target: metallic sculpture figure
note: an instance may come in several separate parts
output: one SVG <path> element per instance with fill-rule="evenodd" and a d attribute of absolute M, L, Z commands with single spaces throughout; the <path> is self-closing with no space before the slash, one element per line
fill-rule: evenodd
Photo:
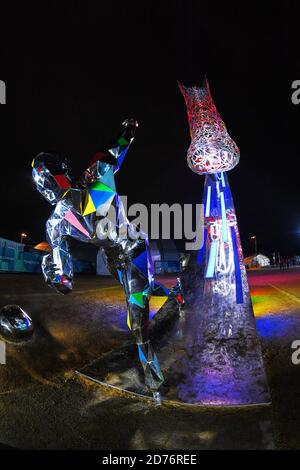
<path fill-rule="evenodd" d="M 66 161 L 55 155 L 41 153 L 34 160 L 32 173 L 37 189 L 55 208 L 46 224 L 47 240 L 53 250 L 43 258 L 42 265 L 43 274 L 47 283 L 63 294 L 69 293 L 73 286 L 73 264 L 68 242 L 69 237 L 101 247 L 104 252 L 109 270 L 123 286 L 125 292 L 128 310 L 127 323 L 135 338 L 138 348 L 139 357 L 144 370 L 146 386 L 151 390 L 156 401 L 160 403 L 160 395 L 158 390 L 164 379 L 155 353 L 149 340 L 149 300 L 152 295 L 163 293 L 175 297 L 178 303 L 183 303 L 183 298 L 180 284 L 169 290 L 154 281 L 151 257 L 146 236 L 141 237 L 134 226 L 128 221 L 121 199 L 116 191 L 114 173 L 119 170 L 130 145 L 134 139 L 136 129 L 138 125 L 137 121 L 131 119 L 124 121 L 122 134 L 108 150 L 97 153 L 78 184 L 73 185 Z"/>

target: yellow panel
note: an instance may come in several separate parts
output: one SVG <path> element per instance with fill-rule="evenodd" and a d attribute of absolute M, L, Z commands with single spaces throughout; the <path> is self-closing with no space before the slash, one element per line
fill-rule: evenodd
<path fill-rule="evenodd" d="M 85 206 L 83 212 L 83 214 L 84 216 L 97 211 L 93 203 L 92 199 L 88 193 L 87 193 Z"/>
<path fill-rule="evenodd" d="M 131 325 L 129 311 L 127 313 L 127 325 L 130 330 L 131 330 Z"/>
<path fill-rule="evenodd" d="M 67 195 L 70 190 L 70 188 L 68 189 L 64 192 L 62 196 L 63 198 Z"/>

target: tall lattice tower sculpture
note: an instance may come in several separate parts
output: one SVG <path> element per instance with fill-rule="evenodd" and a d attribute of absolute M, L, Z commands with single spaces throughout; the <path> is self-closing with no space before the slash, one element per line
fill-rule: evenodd
<path fill-rule="evenodd" d="M 257 336 L 246 271 L 243 261 L 243 256 L 235 210 L 226 172 L 232 169 L 238 164 L 240 156 L 238 148 L 229 135 L 212 99 L 206 78 L 202 87 L 188 87 L 178 84 L 186 102 L 191 139 L 187 155 L 187 161 L 190 169 L 200 175 L 205 175 L 205 182 L 203 199 L 204 211 L 204 242 L 200 251 L 192 256 L 191 263 L 185 277 L 186 298 L 197 332 L 190 345 L 190 373 L 186 375 L 189 382 L 181 387 L 181 399 L 185 401 L 192 386 L 195 396 L 194 402 L 218 404 L 240 404 L 270 402 L 262 359 L 260 346 Z"/>

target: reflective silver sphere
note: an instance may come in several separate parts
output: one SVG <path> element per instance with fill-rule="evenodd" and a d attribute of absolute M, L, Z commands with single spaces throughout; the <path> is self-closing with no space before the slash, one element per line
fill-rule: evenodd
<path fill-rule="evenodd" d="M 33 323 L 31 319 L 21 307 L 17 305 L 8 305 L 0 309 L 0 337 L 13 341 L 22 341 L 28 339 L 32 336 L 34 329 Z"/>

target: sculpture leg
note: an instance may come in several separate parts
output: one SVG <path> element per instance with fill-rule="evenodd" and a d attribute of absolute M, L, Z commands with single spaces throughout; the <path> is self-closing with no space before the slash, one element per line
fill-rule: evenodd
<path fill-rule="evenodd" d="M 149 261 L 146 243 L 142 240 L 132 242 L 127 240 L 123 246 L 118 246 L 118 253 L 106 249 L 106 254 L 110 270 L 117 270 L 119 279 L 123 286 L 125 291 L 128 313 L 127 320 L 127 324 L 134 336 L 138 349 L 139 358 L 143 368 L 145 376 L 145 384 L 152 393 L 157 404 L 160 404 L 160 399 L 159 388 L 164 380 L 157 357 L 150 342 L 149 335 L 149 300 L 152 288 L 151 283 L 151 274 L 149 274 Z"/>
<path fill-rule="evenodd" d="M 128 314 L 127 323 L 135 338 L 138 348 L 139 357 L 144 371 L 146 385 L 151 390 L 156 401 L 160 403 L 160 398 L 158 390 L 164 379 L 155 353 L 149 339 L 149 308 L 148 287 L 145 283 L 144 278 L 140 276 L 131 262 L 122 273 L 122 279 L 126 295 Z"/>
<path fill-rule="evenodd" d="M 64 209 L 59 202 L 55 209 L 55 210 L 47 221 L 46 226 L 47 240 L 51 248 L 51 252 L 43 257 L 42 264 L 42 271 L 46 282 L 62 294 L 66 294 L 72 291 L 73 285 L 73 265 L 67 237 L 72 230 L 66 220 L 64 220 Z"/>
<path fill-rule="evenodd" d="M 156 281 L 153 283 L 152 294 L 154 296 L 166 296 L 170 299 L 174 298 L 176 300 L 180 313 L 184 306 L 185 302 L 185 298 L 183 289 L 180 276 L 179 278 L 178 276 L 176 285 L 170 288 L 169 288 L 165 286 L 161 283 Z"/>

